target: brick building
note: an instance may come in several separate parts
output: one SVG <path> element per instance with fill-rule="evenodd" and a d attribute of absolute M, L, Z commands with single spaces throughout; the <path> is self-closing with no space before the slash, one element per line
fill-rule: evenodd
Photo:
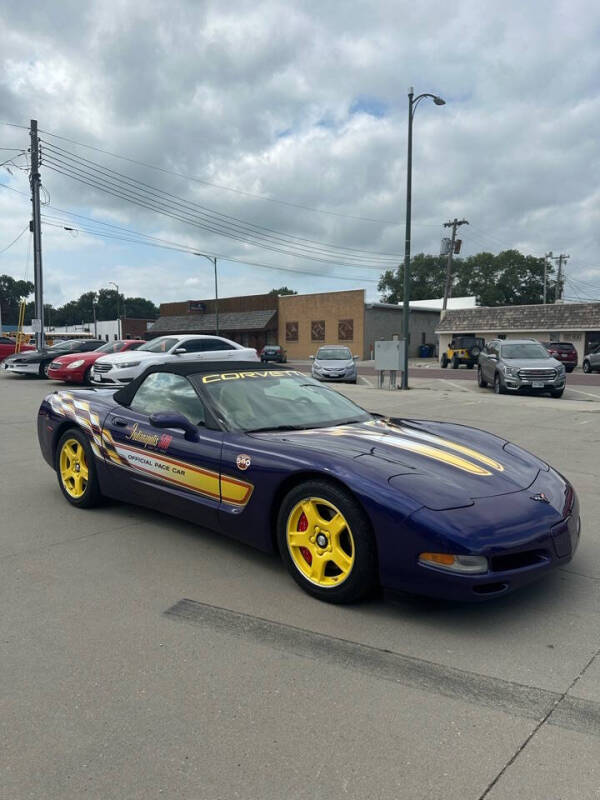
<path fill-rule="evenodd" d="M 272 293 L 266 294 L 224 298 L 218 300 L 219 333 L 224 336 L 245 346 L 253 347 L 259 350 L 266 344 L 277 343 L 277 319 L 278 297 Z M 161 303 L 159 318 L 148 331 L 146 339 L 172 333 L 216 334 L 215 299 L 165 303 Z"/>

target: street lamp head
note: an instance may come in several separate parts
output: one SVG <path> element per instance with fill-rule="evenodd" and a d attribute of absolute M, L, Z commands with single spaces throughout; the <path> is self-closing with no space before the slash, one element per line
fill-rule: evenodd
<path fill-rule="evenodd" d="M 439 106 L 444 105 L 446 104 L 444 99 L 441 98 L 437 96 L 434 96 L 433 99 L 435 104 Z"/>

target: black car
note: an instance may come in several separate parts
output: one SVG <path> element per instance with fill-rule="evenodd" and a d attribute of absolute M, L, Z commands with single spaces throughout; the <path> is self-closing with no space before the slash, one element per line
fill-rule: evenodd
<path fill-rule="evenodd" d="M 32 374 L 47 378 L 49 365 L 58 356 L 93 351 L 105 344 L 102 340 L 92 339 L 72 339 L 58 342 L 50 347 L 32 351 L 16 354 L 6 359 L 3 363 L 4 369 L 16 374 Z"/>
<path fill-rule="evenodd" d="M 263 347 L 260 355 L 261 361 L 265 362 L 272 361 L 280 363 L 287 363 L 287 352 L 279 345 L 267 345 Z"/>

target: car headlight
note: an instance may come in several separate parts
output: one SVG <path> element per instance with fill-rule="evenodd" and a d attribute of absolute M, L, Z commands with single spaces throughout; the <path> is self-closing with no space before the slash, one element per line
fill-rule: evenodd
<path fill-rule="evenodd" d="M 85 363 L 85 359 L 79 359 L 75 361 L 68 364 L 67 369 L 75 369 L 81 366 Z"/>
<path fill-rule="evenodd" d="M 131 361 L 133 362 L 128 362 L 116 364 L 113 366 L 117 369 L 121 369 L 132 368 L 137 366 L 142 362 L 138 361 Z"/>
<path fill-rule="evenodd" d="M 420 564 L 431 566 L 451 572 L 463 574 L 482 574 L 488 572 L 488 560 L 485 556 L 469 555 L 457 555 L 441 553 L 421 553 L 418 560 Z"/>
<path fill-rule="evenodd" d="M 516 368 L 509 366 L 505 366 L 504 369 L 505 369 L 505 373 L 507 376 L 514 377 L 514 378 L 518 377 L 518 371 Z"/>

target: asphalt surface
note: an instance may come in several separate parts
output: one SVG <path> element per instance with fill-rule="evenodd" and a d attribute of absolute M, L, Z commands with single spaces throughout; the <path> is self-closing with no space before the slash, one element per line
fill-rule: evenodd
<path fill-rule="evenodd" d="M 0 795 L 8 799 L 133 798 L 185 798 L 190 800 L 348 798 L 587 800 L 600 797 L 600 600 L 599 481 L 600 402 L 590 398 L 505 397 L 460 384 L 421 379 L 410 392 L 377 390 L 364 385 L 339 388 L 371 411 L 469 423 L 509 437 L 551 462 L 574 482 L 581 500 L 584 524 L 581 545 L 572 563 L 537 585 L 484 605 L 464 606 L 405 596 L 375 599 L 356 607 L 333 607 L 311 599 L 287 576 L 279 561 L 187 523 L 116 502 L 88 512 L 71 508 L 61 496 L 54 476 L 39 454 L 35 431 L 36 409 L 52 382 L 0 375 L 0 468 L 0 597 L 2 601 L 0 691 Z"/>

